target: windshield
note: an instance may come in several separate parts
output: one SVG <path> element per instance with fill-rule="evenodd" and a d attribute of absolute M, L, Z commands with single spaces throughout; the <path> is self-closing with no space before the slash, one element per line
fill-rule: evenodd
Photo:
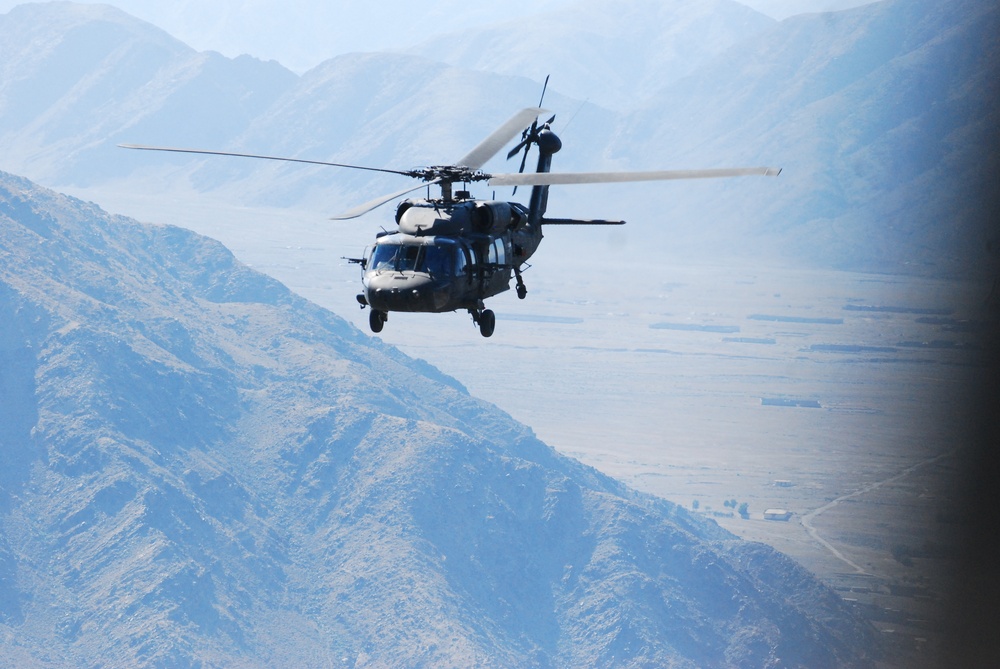
<path fill-rule="evenodd" d="M 376 271 L 405 271 L 424 272 L 432 274 L 448 274 L 452 272 L 455 249 L 447 246 L 415 245 L 385 243 L 376 246 L 369 264 L 370 269 Z"/>

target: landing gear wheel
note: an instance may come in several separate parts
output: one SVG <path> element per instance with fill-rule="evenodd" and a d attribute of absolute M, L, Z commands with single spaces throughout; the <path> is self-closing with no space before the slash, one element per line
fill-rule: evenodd
<path fill-rule="evenodd" d="M 486 309 L 480 315 L 478 320 L 480 331 L 483 337 L 489 337 L 494 333 L 495 325 L 495 315 L 492 310 Z"/>
<path fill-rule="evenodd" d="M 516 285 L 516 292 L 519 299 L 525 299 L 527 293 L 527 289 L 522 279 L 521 272 L 515 269 Z"/>
<path fill-rule="evenodd" d="M 374 333 L 378 333 L 382 331 L 384 324 L 387 319 L 387 314 L 378 310 L 372 309 L 369 314 L 369 322 L 370 328 Z"/>

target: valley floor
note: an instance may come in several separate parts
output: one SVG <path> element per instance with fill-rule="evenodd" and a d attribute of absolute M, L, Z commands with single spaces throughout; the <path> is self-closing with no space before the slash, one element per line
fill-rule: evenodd
<path fill-rule="evenodd" d="M 485 343 L 455 315 L 455 330 L 443 336 L 439 324 L 399 316 L 384 338 L 461 380 L 475 394 L 498 404 L 557 448 L 640 489 L 706 515 L 742 538 L 767 543 L 799 561 L 858 607 L 911 664 L 938 656 L 952 570 L 960 550 L 953 544 L 961 530 L 962 435 L 969 416 L 968 371 L 977 365 L 982 324 L 979 308 L 989 293 L 978 287 L 897 277 L 830 272 L 678 267 L 659 272 L 659 283 L 638 300 L 623 302 L 596 276 L 579 280 L 586 273 L 553 274 L 526 302 L 497 304 L 497 335 Z M 765 511 L 789 511 L 788 521 L 765 519 Z"/>

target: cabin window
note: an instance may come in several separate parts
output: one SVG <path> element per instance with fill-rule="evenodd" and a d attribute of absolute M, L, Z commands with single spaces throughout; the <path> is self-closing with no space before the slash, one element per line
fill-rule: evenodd
<path fill-rule="evenodd" d="M 506 264 L 506 251 L 505 242 L 503 238 L 499 238 L 494 241 L 494 245 L 496 249 L 497 264 L 502 265 Z"/>
<path fill-rule="evenodd" d="M 491 265 L 502 265 L 506 264 L 506 250 L 503 238 L 492 241 L 487 248 L 487 263 Z"/>

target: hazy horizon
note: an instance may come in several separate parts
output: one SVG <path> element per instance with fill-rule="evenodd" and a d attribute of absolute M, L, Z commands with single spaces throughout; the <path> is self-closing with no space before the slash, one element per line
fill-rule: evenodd
<path fill-rule="evenodd" d="M 110 2 L 83 0 L 77 4 L 104 4 L 114 6 L 144 21 L 154 24 L 198 51 L 216 51 L 230 57 L 247 54 L 263 60 L 274 60 L 300 74 L 328 59 L 345 53 L 407 49 L 437 35 L 458 31 L 470 26 L 480 26 L 527 18 L 572 4 L 574 0 L 513 0 L 502 7 L 470 5 L 452 0 L 440 0 L 432 5 L 416 5 L 398 0 L 380 0 L 377 11 L 372 11 L 372 3 L 316 3 L 309 0 L 282 2 L 259 0 L 249 3 L 204 3 L 187 0 L 166 4 L 150 0 L 117 0 Z M 742 4 L 778 20 L 797 14 L 839 10 L 871 3 L 871 0 L 742 0 Z M 5 13 L 24 2 L 0 0 L 0 12 Z"/>

